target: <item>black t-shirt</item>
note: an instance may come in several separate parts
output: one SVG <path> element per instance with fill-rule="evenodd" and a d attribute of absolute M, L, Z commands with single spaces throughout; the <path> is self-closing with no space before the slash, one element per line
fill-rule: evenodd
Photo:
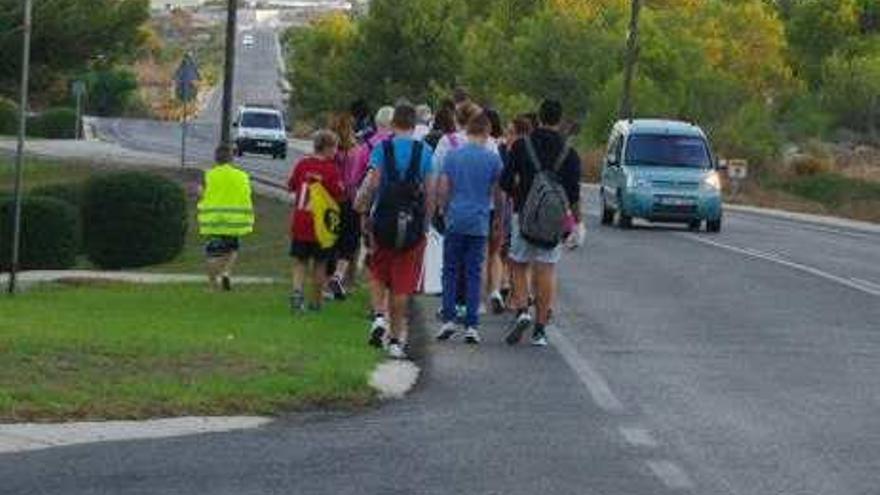
<path fill-rule="evenodd" d="M 510 148 L 500 180 L 500 187 L 513 198 L 514 211 L 518 213 L 522 207 L 533 181 L 537 166 L 531 162 L 524 139 L 519 139 Z M 558 160 L 565 147 L 565 141 L 560 133 L 547 129 L 537 129 L 530 136 L 535 148 L 536 153 L 543 167 L 552 167 Z M 566 192 L 569 202 L 573 206 L 579 202 L 580 196 L 581 161 L 576 151 L 571 147 L 567 156 L 558 171 L 560 181 Z"/>

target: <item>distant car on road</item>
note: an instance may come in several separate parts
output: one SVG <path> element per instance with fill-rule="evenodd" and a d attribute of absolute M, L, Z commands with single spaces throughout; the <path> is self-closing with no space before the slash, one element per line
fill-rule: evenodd
<path fill-rule="evenodd" d="M 235 131 L 235 147 L 237 156 L 241 156 L 246 152 L 270 155 L 275 159 L 279 158 L 286 159 L 288 148 L 285 119 L 284 114 L 279 110 L 271 106 L 246 105 L 239 108 L 237 117 L 233 124 Z"/>
<path fill-rule="evenodd" d="M 720 232 L 722 221 L 722 203 L 719 170 L 704 132 L 694 124 L 670 120 L 639 119 L 617 121 L 611 133 L 602 172 L 600 193 L 602 224 L 611 225 L 616 217 L 621 228 L 630 228 L 634 217 L 656 222 L 679 222 L 688 224 L 692 230 L 698 230 L 705 220 L 708 232 Z"/>
<path fill-rule="evenodd" d="M 248 47 L 253 46 L 255 42 L 255 39 L 253 35 L 249 34 L 245 34 L 242 39 L 243 46 Z"/>

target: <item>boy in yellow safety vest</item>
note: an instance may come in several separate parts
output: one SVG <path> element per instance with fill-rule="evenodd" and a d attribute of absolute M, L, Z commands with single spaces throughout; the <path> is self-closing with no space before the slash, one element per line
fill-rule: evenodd
<path fill-rule="evenodd" d="M 213 289 L 231 290 L 231 270 L 237 258 L 241 237 L 252 233 L 255 219 L 252 201 L 252 194 L 249 175 L 234 165 L 232 148 L 227 145 L 220 145 L 215 152 L 215 165 L 205 173 L 201 199 L 198 204 L 198 221 L 201 235 L 208 237 L 205 249 L 209 282 Z"/>

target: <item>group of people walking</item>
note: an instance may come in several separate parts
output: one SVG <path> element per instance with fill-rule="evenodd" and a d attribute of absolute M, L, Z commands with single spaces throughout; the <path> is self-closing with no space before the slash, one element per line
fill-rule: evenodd
<path fill-rule="evenodd" d="M 287 183 L 292 202 L 290 255 L 293 259 L 293 288 L 289 304 L 294 312 L 319 310 L 325 298 L 343 299 L 354 283 L 357 265 L 363 260 L 367 268 L 373 314 L 368 339 L 371 345 L 385 348 L 391 358 L 407 357 L 409 298 L 424 286 L 427 233 L 442 237 L 442 305 L 437 340 L 448 341 L 460 333 L 467 344 L 479 344 L 482 338 L 479 331 L 480 315 L 488 308 L 498 314 L 510 309 L 516 314 L 504 341 L 515 346 L 530 329 L 532 345 L 547 345 L 547 329 L 555 299 L 555 268 L 564 247 L 574 248 L 582 244 L 585 232 L 580 217 L 580 159 L 560 130 L 563 108 L 557 101 L 545 100 L 536 114 L 517 115 L 505 129 L 498 112 L 478 106 L 464 92 L 457 92 L 454 100 L 444 101 L 434 114 L 425 104 L 417 107 L 405 102 L 379 109 L 373 117 L 361 103 L 331 118 L 328 127 L 314 134 L 313 153 L 300 159 L 293 167 Z M 217 255 L 212 242 L 232 251 L 232 236 L 215 236 L 209 243 L 208 258 Z M 228 286 L 228 276 L 220 273 L 221 286 Z"/>

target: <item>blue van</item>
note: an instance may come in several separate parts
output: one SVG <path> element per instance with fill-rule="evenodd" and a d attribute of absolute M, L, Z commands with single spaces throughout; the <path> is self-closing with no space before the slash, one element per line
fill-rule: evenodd
<path fill-rule="evenodd" d="M 690 123 L 668 120 L 639 119 L 617 121 L 611 133 L 602 172 L 600 193 L 602 224 L 611 225 L 617 217 L 617 224 L 622 228 L 631 228 L 634 217 L 656 222 L 686 223 L 692 230 L 699 230 L 704 220 L 708 232 L 721 232 L 722 206 L 720 168 L 713 157 L 707 138 L 699 127 Z"/>

